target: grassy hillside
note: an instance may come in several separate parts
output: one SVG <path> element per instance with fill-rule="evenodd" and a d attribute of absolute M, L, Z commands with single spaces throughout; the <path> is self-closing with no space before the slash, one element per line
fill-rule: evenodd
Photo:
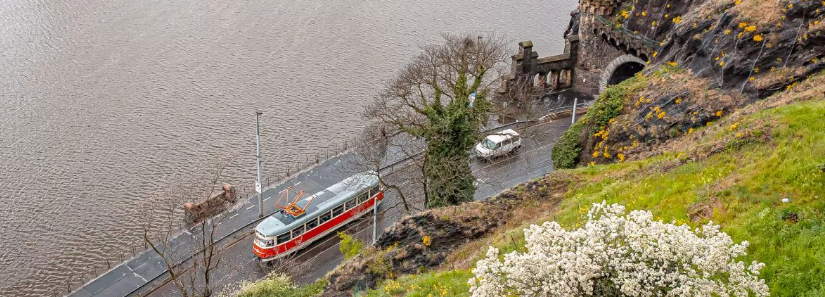
<path fill-rule="evenodd" d="M 825 76 L 818 75 L 782 93 L 739 110 L 689 134 L 663 144 L 648 158 L 603 165 L 596 165 L 555 172 L 556 177 L 542 182 L 558 181 L 560 177 L 569 183 L 562 202 L 542 215 L 511 223 L 512 228 L 501 228 L 491 236 L 461 247 L 438 271 L 383 281 L 368 296 L 469 296 L 466 280 L 472 275 L 468 271 L 489 245 L 498 246 L 504 253 L 523 248 L 523 226 L 553 219 L 570 228 L 577 227 L 590 203 L 605 201 L 627 205 L 629 209 L 649 209 L 658 219 L 696 226 L 712 221 L 718 224 L 737 241 L 751 241 L 746 261 L 756 260 L 767 264 L 762 273 L 774 296 L 825 296 L 825 241 L 825 99 Z M 511 190 L 528 197 L 531 191 L 521 186 Z M 534 211 L 527 200 L 519 211 Z"/>
<path fill-rule="evenodd" d="M 504 253 L 524 249 L 523 228 L 532 224 L 555 220 L 567 228 L 576 228 L 583 220 L 589 204 L 604 201 L 623 204 L 630 209 L 648 209 L 660 220 L 698 226 L 713 220 L 737 241 L 750 241 L 746 263 L 755 260 L 767 264 L 761 273 L 774 296 L 825 296 L 825 164 L 825 75 L 820 74 L 767 99 L 754 103 L 691 132 L 652 148 L 642 156 L 629 156 L 612 164 L 594 165 L 556 172 L 506 191 L 499 197 L 510 197 L 506 212 L 507 224 L 493 229 L 486 237 L 458 246 L 440 267 L 416 274 L 387 273 L 366 296 L 468 296 L 468 280 L 475 262 L 482 257 L 488 246 L 496 246 Z M 322 291 L 324 280 L 305 288 L 294 288 L 284 279 L 275 279 L 249 288 L 243 296 L 316 296 Z M 424 213 L 439 222 L 454 220 L 455 210 L 438 209 Z M 457 207 L 465 212 L 477 212 L 472 208 L 493 207 L 498 204 L 470 203 Z M 638 79 L 625 84 L 639 84 Z"/>

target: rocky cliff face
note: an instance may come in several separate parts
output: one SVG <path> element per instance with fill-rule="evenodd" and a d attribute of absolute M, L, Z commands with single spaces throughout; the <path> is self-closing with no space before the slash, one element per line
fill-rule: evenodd
<path fill-rule="evenodd" d="M 350 296 L 354 287 L 365 288 L 374 288 L 377 282 L 386 278 L 392 278 L 399 275 L 415 273 L 438 266 L 443 263 L 452 250 L 474 239 L 480 238 L 503 223 L 510 208 L 513 197 L 505 196 L 488 202 L 467 203 L 460 206 L 437 209 L 424 212 L 420 214 L 408 217 L 395 224 L 378 239 L 376 246 L 368 249 L 355 258 L 338 268 L 329 275 L 329 283 L 322 296 Z"/>
<path fill-rule="evenodd" d="M 452 254 L 461 246 L 490 234 L 499 228 L 505 227 L 508 222 L 514 219 L 519 222 L 526 216 L 532 218 L 533 212 L 524 211 L 524 207 L 555 205 L 561 200 L 569 182 L 563 173 L 528 182 L 518 186 L 486 201 L 467 203 L 461 205 L 429 210 L 403 219 L 392 226 L 378 239 L 376 246 L 369 248 L 356 257 L 346 262 L 328 275 L 329 282 L 322 296 L 350 296 L 356 286 L 361 289 L 372 288 L 382 279 L 394 278 L 404 274 L 412 274 L 442 266 Z"/>
<path fill-rule="evenodd" d="M 825 55 L 825 24 L 822 24 L 823 1 L 745 1 L 734 2 L 720 1 L 696 1 L 678 24 L 664 35 L 662 52 L 658 62 L 675 61 L 699 77 L 708 79 L 713 87 L 718 87 L 730 93 L 739 93 L 750 99 L 762 98 L 797 82 L 822 69 Z"/>
<path fill-rule="evenodd" d="M 625 29 L 659 42 L 659 48 L 652 55 L 643 76 L 634 78 L 603 93 L 590 115 L 582 119 L 583 128 L 571 129 L 576 135 L 567 139 L 575 139 L 577 150 L 575 159 L 579 164 L 621 162 L 670 139 L 691 133 L 718 120 L 735 110 L 780 91 L 792 88 L 800 81 L 822 70 L 825 65 L 825 26 L 823 1 L 748 0 L 732 1 L 705 0 L 681 1 L 641 0 L 621 2 L 609 17 L 616 27 Z"/>

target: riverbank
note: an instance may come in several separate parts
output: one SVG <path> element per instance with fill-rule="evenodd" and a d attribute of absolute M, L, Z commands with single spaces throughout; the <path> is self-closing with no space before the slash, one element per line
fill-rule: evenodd
<path fill-rule="evenodd" d="M 589 13 L 604 14 L 608 26 L 638 31 L 659 43 L 659 50 L 646 56 L 646 69 L 611 87 L 607 87 L 581 121 L 573 125 L 560 140 L 553 152 L 555 171 L 533 181 L 520 184 L 485 203 L 467 203 L 457 206 L 430 210 L 405 218 L 395 226 L 375 245 L 330 273 L 322 290 L 315 286 L 303 296 L 348 296 L 357 291 L 372 296 L 470 296 L 468 280 L 490 246 L 498 249 L 498 256 L 527 250 L 524 228 L 553 220 L 569 231 L 581 227 L 592 203 L 618 203 L 630 209 L 650 211 L 656 221 L 669 222 L 693 229 L 714 222 L 737 243 L 748 242 L 745 254 L 734 261 L 765 263 L 759 275 L 774 296 L 819 296 L 825 293 L 822 260 L 825 250 L 818 242 L 825 240 L 825 202 L 820 198 L 825 189 L 825 127 L 821 117 L 825 112 L 825 75 L 822 71 L 824 50 L 813 42 L 822 36 L 823 3 L 812 1 L 768 2 L 711 2 L 650 5 L 651 1 L 630 2 L 615 1 L 608 7 L 594 7 Z M 775 34 L 793 28 L 806 28 L 809 35 Z M 607 40 L 611 46 L 621 47 L 617 41 Z M 759 19 L 763 12 L 772 22 Z"/>
<path fill-rule="evenodd" d="M 0 181 L 7 189 L 1 193 L 0 225 L 0 296 L 51 296 L 67 294 L 67 283 L 73 290 L 142 248 L 140 218 L 132 214 L 151 198 L 178 185 L 200 180 L 216 161 L 226 160 L 225 181 L 251 193 L 255 178 L 255 110 L 264 111 L 261 120 L 263 176 L 272 180 L 326 152 L 336 150 L 362 129 L 361 109 L 374 97 L 376 87 L 441 32 L 496 32 L 518 39 L 562 28 L 574 3 L 560 0 L 549 2 L 565 11 L 554 11 L 546 1 L 529 0 L 515 6 L 502 2 L 479 3 L 471 1 L 375 2 L 343 3 L 316 0 L 272 3 L 256 2 L 91 0 L 83 3 L 13 0 L 0 2 L 0 50 L 3 54 L 0 70 L 0 156 Z M 44 241 L 60 243 L 61 247 L 46 255 L 38 248 Z M 535 43 L 554 48 L 561 38 L 547 35 Z M 541 25 L 526 27 L 512 21 L 515 16 L 524 21 L 541 21 Z"/>

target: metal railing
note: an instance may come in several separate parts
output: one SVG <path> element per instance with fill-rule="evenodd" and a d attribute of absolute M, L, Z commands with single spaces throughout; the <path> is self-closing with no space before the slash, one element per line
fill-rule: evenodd
<path fill-rule="evenodd" d="M 307 169 L 312 168 L 323 162 L 350 152 L 361 142 L 355 138 L 351 140 L 345 140 L 336 150 L 329 150 L 325 149 L 323 153 L 314 153 L 314 158 L 306 157 L 304 162 L 297 162 L 293 172 L 292 166 L 275 175 L 273 180 L 268 175 L 265 179 L 265 189 L 271 189 L 273 184 L 280 185 L 292 176 L 299 174 Z M 516 121 L 480 131 L 484 134 L 521 125 L 533 126 L 545 122 L 547 117 L 553 114 L 572 110 L 572 106 L 562 106 L 549 110 L 545 116 L 535 120 Z M 125 259 L 123 254 L 119 254 L 120 264 L 112 266 L 108 259 L 106 268 L 102 274 L 98 274 L 98 269 L 93 269 L 89 279 L 75 289 L 80 289 L 106 273 L 129 261 L 142 253 L 150 251 L 144 241 L 143 250 L 132 246 L 130 257 Z M 413 154 L 379 168 L 379 173 L 388 172 L 395 172 L 397 166 L 406 167 L 408 162 L 422 155 L 424 150 Z M 258 223 L 275 212 L 266 213 L 263 217 L 256 219 L 229 233 L 215 240 L 213 244 L 218 244 L 227 239 L 237 235 L 254 224 Z M 168 269 L 163 272 L 124 296 L 132 296 L 138 293 L 149 285 L 168 275 Z M 251 200 L 256 194 L 249 187 L 238 186 L 238 197 Z M 188 257 L 177 262 L 172 266 L 178 266 L 190 260 L 205 249 L 200 249 Z M 588 102 L 581 102 L 577 104 L 577 108 L 589 106 Z M 67 290 L 70 294 L 76 292 L 71 290 L 71 283 L 67 280 Z"/>

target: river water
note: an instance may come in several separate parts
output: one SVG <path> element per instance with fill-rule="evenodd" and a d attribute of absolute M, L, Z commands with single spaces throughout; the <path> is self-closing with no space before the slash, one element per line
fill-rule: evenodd
<path fill-rule="evenodd" d="M 134 214 L 151 196 L 180 183 L 203 177 L 219 160 L 229 161 L 222 180 L 250 188 L 255 175 L 254 110 L 261 110 L 263 164 L 265 175 L 272 177 L 319 153 L 336 149 L 361 129 L 360 112 L 384 82 L 425 45 L 439 41 L 441 32 L 496 32 L 513 41 L 511 49 L 515 52 L 517 41 L 532 40 L 542 56 L 562 52 L 562 34 L 577 0 L 474 1 L 308 0 L 299 1 L 131 0 L 0 0 L 0 206 L 0 295 L 59 295 L 85 281 L 140 244 L 140 217 Z"/>

